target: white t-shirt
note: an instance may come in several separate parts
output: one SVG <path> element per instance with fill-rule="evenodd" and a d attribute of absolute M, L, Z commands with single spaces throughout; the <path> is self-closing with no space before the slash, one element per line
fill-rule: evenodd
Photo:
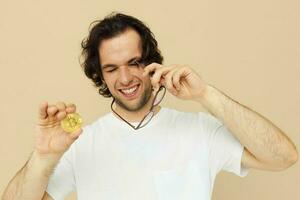
<path fill-rule="evenodd" d="M 244 148 L 218 119 L 207 113 L 193 113 L 181 112 L 167 108 L 162 108 L 153 118 L 149 124 L 139 130 L 135 130 L 111 113 L 109 113 L 83 128 L 83 133 L 71 146 L 61 159 L 51 177 L 46 192 L 56 200 L 62 200 L 72 191 L 76 191 L 78 200 L 206 200 L 210 200 L 216 175 L 221 170 L 232 172 L 241 177 L 247 176 L 248 170 L 241 167 L 241 156 Z"/>

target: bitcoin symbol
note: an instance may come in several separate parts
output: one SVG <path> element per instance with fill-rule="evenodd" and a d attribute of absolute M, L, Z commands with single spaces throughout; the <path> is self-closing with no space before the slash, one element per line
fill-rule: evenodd
<path fill-rule="evenodd" d="M 70 113 L 72 114 L 67 114 L 67 115 L 61 122 L 61 126 L 65 131 L 70 133 L 75 131 L 79 129 L 82 126 L 83 122 L 82 118 L 81 117 L 78 113 Z"/>

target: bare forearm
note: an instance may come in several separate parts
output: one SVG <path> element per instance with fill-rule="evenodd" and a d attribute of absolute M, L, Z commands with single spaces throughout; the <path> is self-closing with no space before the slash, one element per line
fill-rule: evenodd
<path fill-rule="evenodd" d="M 45 191 L 51 174 L 54 168 L 59 160 L 60 156 L 42 157 L 34 151 L 31 157 L 24 166 L 15 176 L 10 182 L 3 194 L 3 200 L 17 200 L 24 199 L 37 200 L 41 200 L 43 196 Z"/>
<path fill-rule="evenodd" d="M 266 163 L 281 165 L 285 165 L 294 162 L 297 153 L 295 145 L 291 141 L 282 131 L 266 118 L 254 111 L 238 103 L 211 85 L 208 85 L 204 96 L 199 100 L 209 112 L 222 121 L 226 126 L 245 147 L 259 160 Z"/>

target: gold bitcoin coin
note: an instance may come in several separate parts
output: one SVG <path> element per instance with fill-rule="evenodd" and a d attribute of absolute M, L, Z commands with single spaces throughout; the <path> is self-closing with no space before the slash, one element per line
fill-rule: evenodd
<path fill-rule="evenodd" d="M 70 113 L 72 114 L 67 114 L 67 115 L 61 122 L 61 126 L 65 131 L 70 133 L 75 131 L 79 129 L 83 123 L 83 121 L 81 117 L 78 113 Z"/>

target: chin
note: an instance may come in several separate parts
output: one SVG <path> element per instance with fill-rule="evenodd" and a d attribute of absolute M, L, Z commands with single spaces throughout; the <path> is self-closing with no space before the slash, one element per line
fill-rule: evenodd
<path fill-rule="evenodd" d="M 115 100 L 118 105 L 119 106 L 123 109 L 127 110 L 128 111 L 134 112 L 139 110 L 143 108 L 145 106 L 144 102 L 143 104 L 141 99 L 137 100 L 139 101 L 133 102 L 129 102 L 121 100 L 116 98 L 116 100 Z"/>
<path fill-rule="evenodd" d="M 145 105 L 149 102 L 151 95 L 151 93 L 143 92 L 145 93 L 138 98 L 133 100 L 127 101 L 129 100 L 123 100 L 120 98 L 115 98 L 116 105 L 117 103 L 121 108 L 126 110 L 132 112 L 138 111 L 144 108 Z M 148 94 L 150 95 L 145 95 Z"/>

